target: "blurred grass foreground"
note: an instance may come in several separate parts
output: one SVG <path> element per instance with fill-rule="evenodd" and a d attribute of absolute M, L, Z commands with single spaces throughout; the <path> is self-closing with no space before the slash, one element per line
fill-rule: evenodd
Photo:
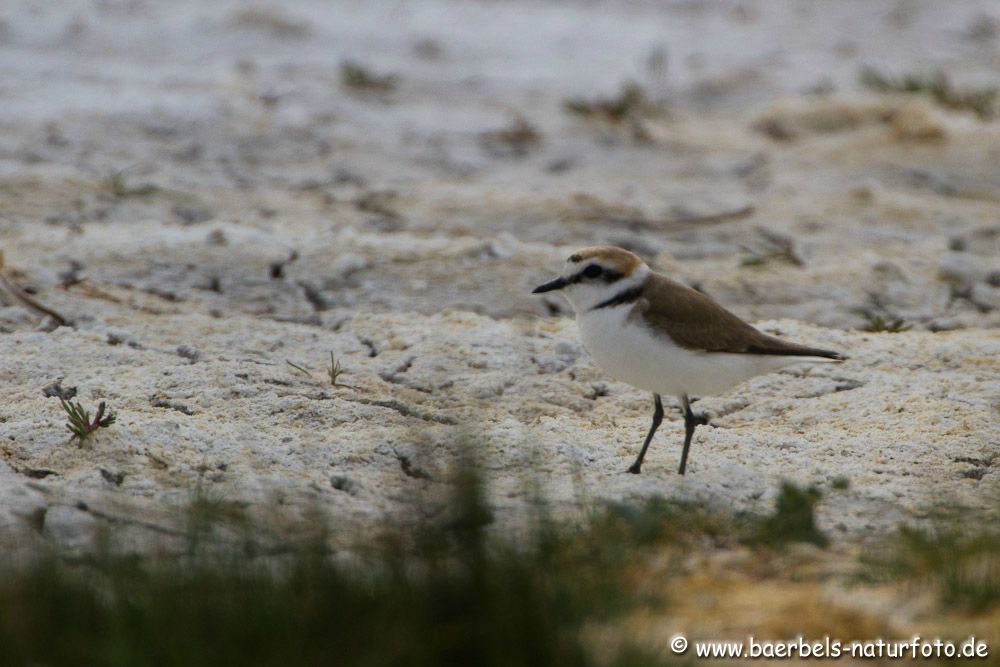
<path fill-rule="evenodd" d="M 222 540 L 220 526 L 232 518 L 223 503 L 199 496 L 191 503 L 186 548 L 170 555 L 123 555 L 113 548 L 114 535 L 105 535 L 95 550 L 85 554 L 51 553 L 19 565 L 8 564 L 0 580 L 0 644 L 3 664 L 86 665 L 661 665 L 685 660 L 634 638 L 628 621 L 660 614 L 688 596 L 684 577 L 698 572 L 714 554 L 750 553 L 747 570 L 757 579 L 799 581 L 804 566 L 814 570 L 830 540 L 816 527 L 813 509 L 823 494 L 783 483 L 771 514 L 759 516 L 714 511 L 689 503 L 653 498 L 639 504 L 602 506 L 576 525 L 556 524 L 539 501 L 532 525 L 515 537 L 497 531 L 477 467 L 465 463 L 453 477 L 445 516 L 396 525 L 381 538 L 344 558 L 329 549 L 329 523 L 317 520 L 318 529 L 307 539 L 264 549 L 254 542 L 254 527 L 244 524 L 241 540 Z M 874 557 L 853 561 L 870 576 L 869 586 L 895 580 L 940 587 L 942 604 L 976 610 L 997 618 L 1000 542 L 995 534 L 964 537 L 953 527 L 945 535 L 908 528 Z M 829 631 L 846 638 L 890 630 L 878 623 L 847 615 L 833 617 L 817 607 Z M 736 580 L 715 575 L 718 585 L 738 597 Z M 792 624 L 807 632 L 809 620 L 791 606 Z M 971 572 L 955 586 L 955 572 Z"/>
<path fill-rule="evenodd" d="M 252 542 L 226 546 L 214 537 L 213 523 L 225 521 L 224 509 L 212 516 L 213 502 L 199 497 L 192 502 L 187 549 L 183 554 L 143 556 L 117 554 L 108 545 L 82 557 L 51 553 L 19 567 L 9 566 L 0 581 L 0 642 L 3 664 L 90 665 L 288 665 L 311 664 L 364 665 L 592 665 L 580 628 L 586 620 L 605 617 L 628 604 L 621 572 L 638 533 L 608 515 L 580 530 L 558 531 L 540 519 L 525 542 L 490 535 L 491 516 L 479 477 L 468 467 L 456 476 L 448 505 L 454 510 L 441 522 L 422 521 L 392 529 L 387 537 L 345 561 L 330 553 L 323 529 L 306 539 L 262 555 Z M 638 652 L 623 648 L 615 662 L 635 665 Z"/>

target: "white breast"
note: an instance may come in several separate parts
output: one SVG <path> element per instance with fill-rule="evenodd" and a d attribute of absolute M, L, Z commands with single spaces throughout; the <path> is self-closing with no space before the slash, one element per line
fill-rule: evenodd
<path fill-rule="evenodd" d="M 637 318 L 631 322 L 626 321 L 632 305 L 626 304 L 588 311 L 578 315 L 577 320 L 582 342 L 597 364 L 611 376 L 641 389 L 665 395 L 709 396 L 719 394 L 752 377 L 771 372 L 795 363 L 828 360 L 816 358 L 750 354 L 716 353 L 686 350 L 674 344 L 664 335 L 655 335 Z"/>

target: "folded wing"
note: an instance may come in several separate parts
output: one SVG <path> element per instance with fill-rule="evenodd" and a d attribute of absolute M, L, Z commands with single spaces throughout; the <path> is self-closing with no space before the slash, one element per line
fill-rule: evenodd
<path fill-rule="evenodd" d="M 793 356 L 811 356 L 840 360 L 845 358 L 838 352 L 796 344 L 763 333 L 741 319 L 708 296 L 659 274 L 650 275 L 643 288 L 643 292 L 630 317 L 640 317 L 654 333 L 667 336 L 676 344 L 686 349 L 715 352 Z"/>

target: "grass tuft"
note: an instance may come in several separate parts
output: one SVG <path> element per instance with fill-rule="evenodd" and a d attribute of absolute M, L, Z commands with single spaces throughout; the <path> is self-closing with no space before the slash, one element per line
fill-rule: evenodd
<path fill-rule="evenodd" d="M 335 388 L 342 387 L 350 387 L 350 385 L 346 385 L 339 382 L 339 377 L 346 372 L 342 369 L 340 362 L 331 350 L 330 355 L 330 364 L 326 369 L 327 375 L 330 381 L 331 386 Z"/>
<path fill-rule="evenodd" d="M 542 142 L 542 136 L 539 130 L 526 119 L 518 114 L 506 128 L 480 133 L 480 144 L 484 150 L 496 157 L 523 157 Z"/>
<path fill-rule="evenodd" d="M 112 412 L 106 413 L 106 403 L 101 401 L 92 420 L 89 412 L 81 403 L 60 399 L 60 403 L 68 418 L 67 429 L 73 434 L 73 438 L 77 439 L 80 444 L 98 429 L 110 427 L 116 420 L 116 415 Z"/>
<path fill-rule="evenodd" d="M 633 82 L 623 85 L 621 92 L 613 98 L 601 98 L 589 99 L 577 97 L 569 99 L 564 102 L 564 109 L 569 113 L 590 118 L 597 118 L 609 121 L 613 123 L 619 123 L 638 112 L 646 97 L 644 91 L 641 86 Z"/>
<path fill-rule="evenodd" d="M 997 88 L 957 89 L 943 71 L 936 71 L 925 74 L 907 74 L 897 78 L 885 74 L 871 67 L 864 67 L 860 74 L 861 83 L 868 88 L 881 92 L 888 92 L 918 94 L 927 94 L 938 104 L 946 108 L 971 111 L 984 120 L 997 116 L 997 97 L 1000 92 Z"/>
<path fill-rule="evenodd" d="M 981 612 L 996 608 L 1000 603 L 1000 529 L 995 521 L 985 522 L 971 522 L 955 516 L 939 516 L 928 527 L 903 526 L 883 548 L 867 557 L 868 575 L 877 580 L 902 580 L 935 590 L 940 600 L 945 606 L 971 612 Z"/>
<path fill-rule="evenodd" d="M 158 193 L 162 190 L 153 183 L 142 183 L 138 185 L 133 185 L 129 184 L 126 174 L 126 170 L 122 169 L 109 172 L 102 178 L 100 188 L 120 199 L 124 199 L 134 197 L 148 197 Z"/>
<path fill-rule="evenodd" d="M 274 37 L 288 39 L 301 39 L 307 37 L 310 32 L 309 24 L 283 15 L 275 11 L 259 7 L 248 7 L 235 12 L 229 19 L 229 24 L 235 28 L 259 31 L 269 33 Z"/>
<path fill-rule="evenodd" d="M 398 86 L 398 76 L 391 74 L 377 74 L 361 64 L 354 61 L 344 61 L 341 65 L 340 71 L 342 84 L 346 87 L 353 90 L 382 93 L 392 92 Z"/>
<path fill-rule="evenodd" d="M 769 545 L 781 545 L 796 542 L 811 543 L 824 548 L 829 542 L 828 538 L 817 528 L 815 520 L 815 507 L 822 495 L 815 486 L 803 488 L 785 480 L 781 486 L 775 505 L 774 513 L 758 521 L 756 528 L 749 541 Z"/>
<path fill-rule="evenodd" d="M 782 262 L 799 267 L 803 266 L 804 262 L 796 251 L 794 241 L 791 237 L 758 227 L 757 232 L 760 241 L 753 246 L 747 245 L 741 246 L 746 253 L 740 260 L 740 267 L 755 267 L 762 266 L 771 262 Z"/>
<path fill-rule="evenodd" d="M 344 383 L 340 381 L 341 376 L 347 373 L 342 367 L 340 362 L 331 350 L 330 355 L 330 363 L 325 369 L 325 373 L 330 383 L 333 388 L 340 388 L 357 389 L 357 387 Z M 311 379 L 315 379 L 309 369 L 290 360 L 286 359 L 286 363 L 292 368 L 300 372 Z"/>
<path fill-rule="evenodd" d="M 913 325 L 905 322 L 903 318 L 887 319 L 878 314 L 874 314 L 869 317 L 868 321 L 862 329 L 862 331 L 878 333 L 898 333 L 907 331 L 911 329 Z"/>

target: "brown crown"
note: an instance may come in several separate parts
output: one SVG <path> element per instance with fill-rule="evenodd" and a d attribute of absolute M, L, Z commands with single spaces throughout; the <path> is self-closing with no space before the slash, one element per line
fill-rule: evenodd
<path fill-rule="evenodd" d="M 599 261 L 604 266 L 612 269 L 626 276 L 630 275 L 634 270 L 643 265 L 643 261 L 635 254 L 627 250 L 613 246 L 596 246 L 581 249 L 569 257 L 569 261 L 576 263 L 592 259 Z"/>

